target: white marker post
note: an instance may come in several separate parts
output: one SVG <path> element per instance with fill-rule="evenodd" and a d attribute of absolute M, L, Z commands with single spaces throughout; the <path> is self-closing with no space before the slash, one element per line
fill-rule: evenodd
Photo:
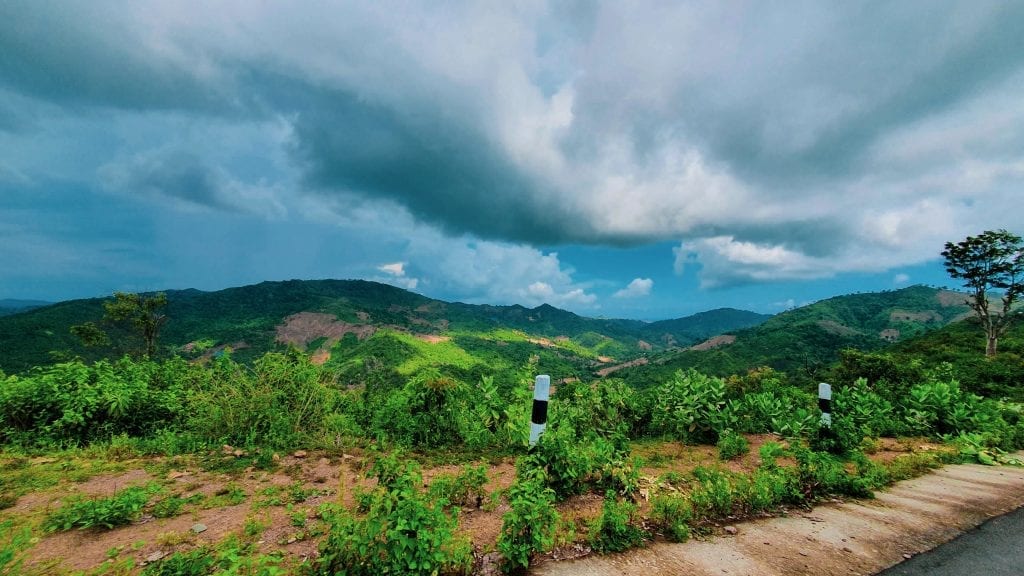
<path fill-rule="evenodd" d="M 550 385 L 550 375 L 537 375 L 535 381 L 534 397 L 532 411 L 529 443 L 530 447 L 535 446 L 541 434 L 545 430 L 547 418 L 547 409 L 549 397 Z"/>
<path fill-rule="evenodd" d="M 832 391 L 830 385 L 826 383 L 819 383 L 818 393 L 819 399 L 819 407 L 822 413 L 821 416 L 821 424 L 830 428 L 832 423 L 831 412 L 832 412 L 831 407 Z"/>

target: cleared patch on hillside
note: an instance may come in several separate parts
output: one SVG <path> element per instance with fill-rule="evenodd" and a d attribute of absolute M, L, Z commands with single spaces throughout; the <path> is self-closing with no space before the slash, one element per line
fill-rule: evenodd
<path fill-rule="evenodd" d="M 613 366 L 603 368 L 597 371 L 596 374 L 603 377 L 620 370 L 627 368 L 644 365 L 648 364 L 649 361 L 645 356 L 634 360 Z"/>
<path fill-rule="evenodd" d="M 943 316 L 936 311 L 931 310 L 915 312 L 903 310 L 893 310 L 890 314 L 890 322 L 917 322 L 921 323 L 938 322 L 943 322 Z"/>
<path fill-rule="evenodd" d="M 301 312 L 284 318 L 284 323 L 276 327 L 276 342 L 284 344 L 291 344 L 303 349 L 311 342 L 319 338 L 325 338 L 327 348 L 339 341 L 347 334 L 351 333 L 361 340 L 368 338 L 376 332 L 376 326 L 361 324 L 352 324 L 339 320 L 331 314 L 308 312 Z"/>
<path fill-rule="evenodd" d="M 736 339 L 736 335 L 720 335 L 711 338 L 689 348 L 689 350 L 700 351 L 704 351 L 711 350 L 716 348 L 734 343 Z"/>
<path fill-rule="evenodd" d="M 855 336 L 861 333 L 857 330 L 832 320 L 818 320 L 817 325 L 826 331 L 826 332 L 840 336 Z"/>

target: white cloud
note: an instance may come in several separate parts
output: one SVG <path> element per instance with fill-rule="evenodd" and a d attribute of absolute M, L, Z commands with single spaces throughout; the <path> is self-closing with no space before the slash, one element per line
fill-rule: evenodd
<path fill-rule="evenodd" d="M 385 2 L 291 7 L 235 2 L 89 3 L 88 7 L 28 3 L 1 7 L 0 33 L 8 64 L 0 63 L 0 148 L 11 151 L 0 164 L 0 182 L 39 181 L 41 176 L 103 184 L 123 195 L 143 195 L 178 205 L 277 218 L 302 217 L 368 232 L 396 245 L 415 227 L 401 273 L 376 270 L 405 285 L 439 287 L 472 299 L 536 302 L 542 297 L 589 307 L 597 302 L 555 254 L 530 247 L 677 241 L 676 269 L 698 264 L 703 286 L 828 277 L 842 272 L 892 269 L 936 258 L 944 241 L 1024 221 L 1019 192 L 1024 182 L 1024 54 L 1015 49 L 1024 10 L 1018 3 L 939 1 L 930 11 L 913 4 L 889 3 L 871 10 L 847 4 L 751 5 L 740 8 L 728 3 L 456 3 L 437 8 Z M 42 42 L 28 32 L 44 24 L 62 43 Z"/>
<path fill-rule="evenodd" d="M 405 276 L 405 272 L 404 268 L 406 264 L 403 262 L 396 262 L 394 263 L 378 265 L 377 269 L 393 276 L 400 277 Z"/>
<path fill-rule="evenodd" d="M 649 295 L 653 286 L 653 280 L 648 278 L 635 278 L 624 288 L 619 290 L 612 295 L 616 298 L 637 298 Z"/>
<path fill-rule="evenodd" d="M 910 279 L 910 275 L 903 273 L 899 273 L 894 276 L 893 280 L 893 284 L 899 286 L 905 285 L 909 283 Z"/>

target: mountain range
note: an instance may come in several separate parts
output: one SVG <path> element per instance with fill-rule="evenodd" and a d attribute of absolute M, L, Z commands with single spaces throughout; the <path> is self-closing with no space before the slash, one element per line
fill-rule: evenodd
<path fill-rule="evenodd" d="M 664 321 L 589 318 L 545 304 L 534 308 L 445 302 L 389 285 L 359 280 L 276 281 L 210 292 L 191 289 L 166 291 L 168 320 L 160 336 L 161 353 L 175 353 L 197 361 L 230 351 L 236 361 L 251 361 L 268 351 L 294 348 L 309 354 L 316 363 L 329 363 L 343 379 L 362 379 L 368 365 L 383 365 L 407 375 L 427 366 L 467 378 L 521 369 L 526 363 L 559 379 L 615 375 L 641 387 L 656 384 L 678 369 L 693 368 L 711 374 L 728 375 L 763 366 L 807 376 L 835 361 L 842 349 L 877 350 L 924 336 L 972 314 L 960 293 L 923 286 L 883 292 L 837 296 L 772 316 L 725 308 Z M 45 305 L 0 317 L 0 369 L 10 374 L 75 356 L 89 360 L 116 356 L 138 349 L 140 343 L 130 329 L 103 323 L 103 299 L 95 298 Z M 110 332 L 112 346 L 88 349 L 70 332 L 70 326 L 94 321 Z"/>

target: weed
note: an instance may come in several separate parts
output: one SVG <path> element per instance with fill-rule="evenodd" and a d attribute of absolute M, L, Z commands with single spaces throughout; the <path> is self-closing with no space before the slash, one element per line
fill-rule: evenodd
<path fill-rule="evenodd" d="M 148 501 L 154 489 L 139 487 L 132 487 L 123 490 L 108 498 L 89 499 L 80 497 L 72 497 L 59 509 L 48 517 L 43 523 L 44 530 L 48 532 L 65 531 L 74 528 L 84 529 L 98 527 L 109 529 L 130 523 L 140 515 L 143 507 Z"/>
<path fill-rule="evenodd" d="M 657 494 L 651 501 L 650 519 L 663 533 L 666 538 L 673 542 L 684 542 L 690 538 L 690 529 L 689 524 L 692 519 L 693 511 L 689 499 L 679 494 L 673 493 Z"/>
<path fill-rule="evenodd" d="M 593 525 L 589 538 L 592 548 L 599 553 L 619 552 L 642 545 L 647 534 L 635 525 L 636 505 L 618 498 L 614 491 L 607 491 L 603 503 L 602 512 Z"/>
<path fill-rule="evenodd" d="M 555 491 L 547 486 L 542 470 L 527 469 L 508 490 L 510 510 L 503 515 L 501 532 L 496 546 L 504 559 L 503 568 L 506 572 L 517 572 L 524 571 L 528 568 L 531 555 L 535 552 L 547 550 L 553 545 L 555 533 L 559 523 L 559 516 L 554 507 Z"/>
<path fill-rule="evenodd" d="M 748 441 L 741 435 L 731 430 L 725 430 L 720 435 L 717 445 L 719 452 L 719 458 L 722 460 L 731 460 L 747 454 L 750 450 Z"/>

